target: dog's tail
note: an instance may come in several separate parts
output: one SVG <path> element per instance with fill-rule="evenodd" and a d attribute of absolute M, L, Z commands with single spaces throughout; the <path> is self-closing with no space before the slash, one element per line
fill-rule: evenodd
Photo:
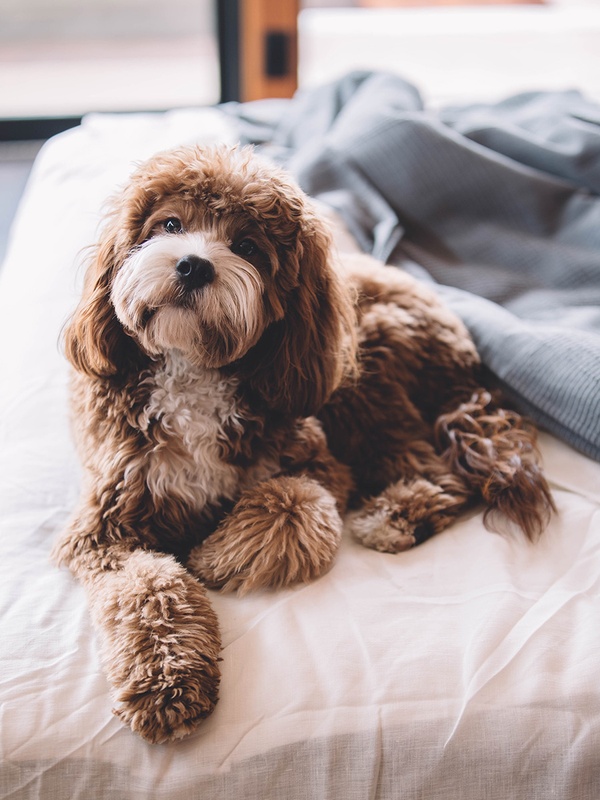
<path fill-rule="evenodd" d="M 500 513 L 519 525 L 529 539 L 534 540 L 542 533 L 555 507 L 549 487 L 540 469 L 535 430 L 518 413 L 497 407 L 490 393 L 483 389 L 479 389 L 455 410 L 438 417 L 435 428 L 436 445 L 450 464 L 451 470 L 459 475 L 480 494 L 487 507 L 484 517 L 485 526 L 498 528 L 496 517 Z"/>

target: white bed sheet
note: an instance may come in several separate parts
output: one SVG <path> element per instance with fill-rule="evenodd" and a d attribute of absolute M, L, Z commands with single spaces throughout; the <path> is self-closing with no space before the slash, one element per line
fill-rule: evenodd
<path fill-rule="evenodd" d="M 60 329 L 78 297 L 83 249 L 95 239 L 103 201 L 126 177 L 134 163 L 159 149 L 183 142 L 236 140 L 231 124 L 217 109 L 153 115 L 87 117 L 83 126 L 49 141 L 39 156 L 19 212 L 0 284 L 0 800 L 58 799 L 185 800 L 192 798 L 341 798 L 408 798 L 485 800 L 599 800 L 600 781 L 600 467 L 546 434 L 540 441 L 559 512 L 535 547 L 514 532 L 502 537 L 485 531 L 477 512 L 423 545 L 397 557 L 365 550 L 346 536 L 333 571 L 312 585 L 244 597 L 211 593 L 223 629 L 222 697 L 213 716 L 189 740 L 158 746 L 145 744 L 112 716 L 110 699 L 82 590 L 69 575 L 48 563 L 49 549 L 78 497 L 79 470 L 70 439 L 67 409 L 67 365 L 58 348 Z"/>

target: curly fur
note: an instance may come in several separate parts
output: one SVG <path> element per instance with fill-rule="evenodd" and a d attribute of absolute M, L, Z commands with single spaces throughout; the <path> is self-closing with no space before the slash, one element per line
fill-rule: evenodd
<path fill-rule="evenodd" d="M 389 552 L 401 551 L 442 530 L 468 507 L 483 500 L 490 513 L 507 515 L 532 538 L 542 530 L 553 504 L 537 462 L 533 430 L 481 386 L 478 354 L 464 327 L 423 285 L 364 256 L 335 263 L 328 231 L 304 194 L 279 170 L 256 157 L 250 149 L 225 147 L 210 149 L 188 148 L 158 155 L 139 168 L 116 200 L 87 271 L 82 299 L 65 332 L 65 350 L 74 368 L 72 395 L 76 437 L 86 475 L 80 503 L 53 554 L 85 585 L 119 716 L 151 743 L 185 736 L 213 709 L 219 690 L 219 628 L 204 586 L 242 592 L 314 580 L 331 568 L 340 540 L 344 513 L 355 536 L 367 546 Z"/>

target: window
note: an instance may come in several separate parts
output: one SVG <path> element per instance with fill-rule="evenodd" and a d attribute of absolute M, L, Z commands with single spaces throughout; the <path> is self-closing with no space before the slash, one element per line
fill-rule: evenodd
<path fill-rule="evenodd" d="M 79 116 L 89 111 L 155 110 L 178 106 L 210 104 L 218 101 L 220 92 L 218 47 L 216 34 L 215 3 L 211 0 L 56 0 L 2 0 L 0 7 L 0 117 L 32 117 Z"/>

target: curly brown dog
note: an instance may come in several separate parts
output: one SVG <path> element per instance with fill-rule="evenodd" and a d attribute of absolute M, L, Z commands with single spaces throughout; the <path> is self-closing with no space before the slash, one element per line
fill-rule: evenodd
<path fill-rule="evenodd" d="M 149 742 L 183 737 L 214 709 L 219 687 L 220 632 L 204 586 L 243 591 L 313 580 L 331 568 L 342 533 L 342 516 L 349 507 L 348 528 L 367 546 L 389 552 L 399 552 L 442 530 L 467 508 L 480 501 L 517 523 L 530 538 L 540 533 L 554 504 L 538 467 L 533 432 L 516 413 L 500 408 L 481 385 L 477 352 L 463 324 L 439 303 L 432 291 L 399 271 L 362 256 L 336 264 L 328 231 L 304 193 L 282 172 L 245 148 L 187 148 L 156 156 L 136 171 L 114 205 L 87 272 L 83 298 L 65 332 L 66 352 L 74 368 L 73 397 L 75 428 L 85 474 L 80 504 L 54 554 L 86 586 L 116 704 L 116 713 Z"/>

